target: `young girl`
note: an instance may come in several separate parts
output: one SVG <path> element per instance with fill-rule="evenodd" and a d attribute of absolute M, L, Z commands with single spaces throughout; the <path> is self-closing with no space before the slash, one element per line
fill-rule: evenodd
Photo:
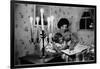
<path fill-rule="evenodd" d="M 65 48 L 66 44 L 62 35 L 63 34 L 57 33 L 56 33 L 52 39 L 52 43 L 51 41 L 46 47 L 46 49 L 47 55 L 52 56 L 55 58 L 51 61 L 54 62 L 64 62 L 66 60 L 62 59 L 62 55 L 61 50 Z"/>

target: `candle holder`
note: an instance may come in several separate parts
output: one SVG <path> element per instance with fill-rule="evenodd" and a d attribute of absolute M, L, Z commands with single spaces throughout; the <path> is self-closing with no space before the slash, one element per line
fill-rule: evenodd
<path fill-rule="evenodd" d="M 45 32 L 46 31 L 42 30 L 42 34 L 40 34 L 43 42 L 42 53 L 42 58 L 46 57 L 45 56 L 45 51 L 44 40 L 46 36 Z"/>
<path fill-rule="evenodd" d="M 43 18 L 44 10 L 42 7 L 40 10 L 41 15 L 41 19 L 42 29 L 42 34 L 40 34 L 42 37 L 41 36 L 42 40 L 43 43 L 41 44 L 43 45 L 42 50 L 42 58 L 46 57 L 45 56 L 45 54 L 43 53 L 45 53 L 44 40 L 46 36 L 44 29 L 44 24 L 43 20 L 44 22 Z"/>

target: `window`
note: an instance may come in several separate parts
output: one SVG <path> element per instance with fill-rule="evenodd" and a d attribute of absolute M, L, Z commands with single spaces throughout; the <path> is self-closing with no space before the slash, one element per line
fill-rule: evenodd
<path fill-rule="evenodd" d="M 94 11 L 94 9 L 89 9 L 85 11 L 84 10 L 84 14 L 83 12 L 81 19 L 80 20 L 80 26 L 79 24 L 81 31 L 82 29 L 85 30 L 93 30 L 94 28 L 95 18 L 94 14 L 95 16 Z"/>

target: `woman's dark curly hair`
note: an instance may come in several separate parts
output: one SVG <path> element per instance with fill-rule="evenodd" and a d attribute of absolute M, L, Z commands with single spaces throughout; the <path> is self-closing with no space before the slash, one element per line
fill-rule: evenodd
<path fill-rule="evenodd" d="M 67 25 L 67 29 L 69 27 L 69 23 L 68 19 L 64 18 L 61 18 L 58 23 L 57 25 L 60 30 L 61 28 L 61 26 L 66 25 Z"/>

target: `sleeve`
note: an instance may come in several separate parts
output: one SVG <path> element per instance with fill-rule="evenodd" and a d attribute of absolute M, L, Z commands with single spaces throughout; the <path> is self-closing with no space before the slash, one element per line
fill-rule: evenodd
<path fill-rule="evenodd" d="M 67 32 L 63 34 L 64 40 L 67 42 L 71 40 L 71 33 L 69 32 Z"/>
<path fill-rule="evenodd" d="M 47 52 L 56 53 L 55 49 L 54 51 L 53 49 L 53 45 L 52 44 L 48 44 L 45 48 L 46 53 Z"/>

